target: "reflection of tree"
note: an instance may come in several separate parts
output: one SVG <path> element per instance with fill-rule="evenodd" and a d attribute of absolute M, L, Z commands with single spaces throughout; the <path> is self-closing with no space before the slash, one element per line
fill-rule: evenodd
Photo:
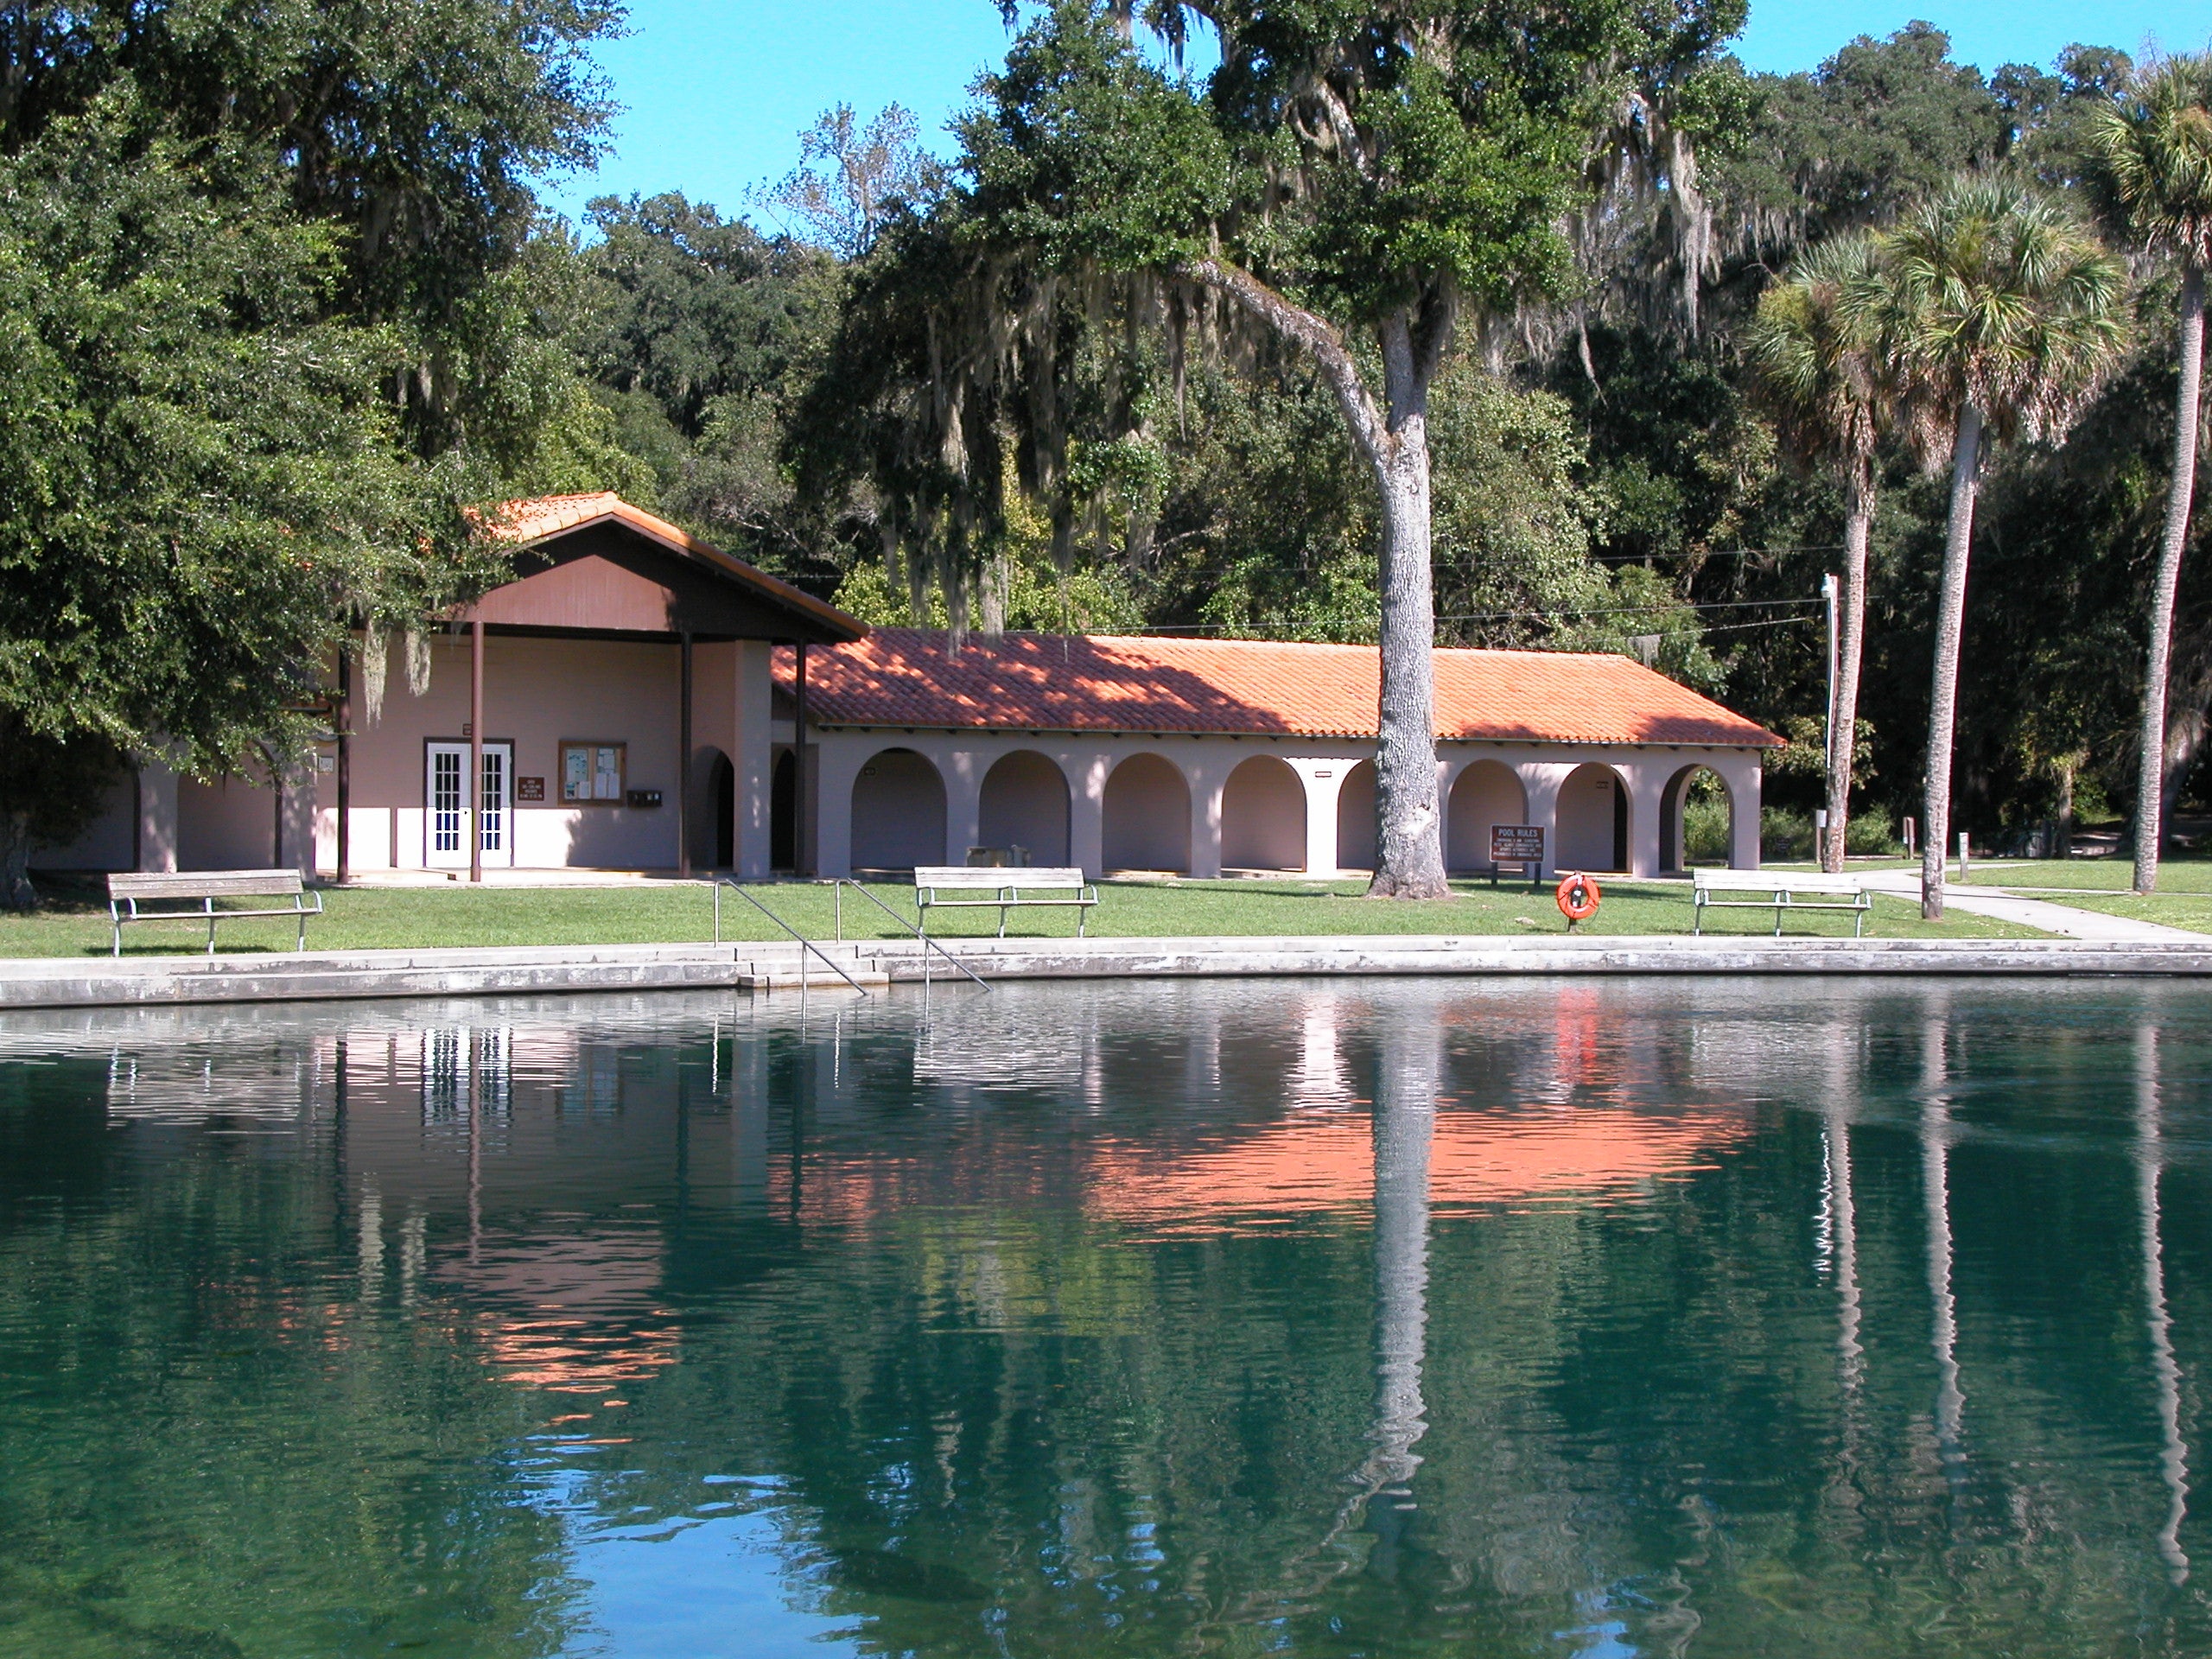
<path fill-rule="evenodd" d="M 1558 1052 L 1557 1000 L 1507 986 L 1299 990 L 1275 1016 L 1240 986 L 1085 992 L 1066 1053 L 979 1081 L 951 1076 L 973 1035 L 939 1016 L 937 1048 L 899 1006 L 810 1012 L 809 1041 L 766 1006 L 740 1032 L 672 1019 L 609 1035 L 581 1014 L 513 1033 L 512 1117 L 480 1144 L 483 1233 L 467 1262 L 468 1148 L 456 1125 L 423 1124 L 415 1051 L 355 1035 L 347 1132 L 297 1164 L 144 1121 L 70 1140 L 75 1210 L 23 1203 L 45 1142 L 1 1094 L 0 1141 L 0 1332 L 32 1338 L 6 1374 L 42 1378 L 1 1423 L 0 1600 L 62 1608 L 109 1532 L 155 1563 L 128 1616 L 211 1630 L 262 1569 L 254 1603 L 324 1619 L 342 1602 L 394 1640 L 412 1640 L 420 1602 L 454 1629 L 509 1630 L 515 1654 L 559 1648 L 582 1614 L 563 1522 L 533 1510 L 549 1423 L 587 1406 L 551 1386 L 621 1383 L 623 1444 L 559 1489 L 579 1523 L 696 1520 L 705 1496 L 758 1509 L 779 1534 L 792 1595 L 864 1626 L 863 1649 L 956 1656 L 1171 1652 L 1778 1652 L 1852 1659 L 1897 1648 L 1907 1606 L 1953 1651 L 2115 1651 L 2164 1608 L 2174 1651 L 2211 1650 L 2203 1605 L 2149 1548 L 2156 1527 L 2177 1549 L 2188 1475 L 2164 1254 L 2183 1201 L 2162 1140 L 2181 1103 L 2139 1090 L 2132 1183 L 2063 1116 L 2109 1100 L 2113 1044 L 2042 1033 L 2039 1098 L 2007 1099 L 2014 1140 L 1965 1111 L 2003 1034 L 1958 1043 L 1974 993 L 1851 992 L 1814 1009 L 1713 989 L 1580 986 L 1567 1096 L 1528 1113 Z M 1264 1228 L 1126 1228 L 1086 1202 L 1100 1144 L 1150 1142 L 1181 1158 L 1292 1126 L 1363 1125 L 1374 1198 Z M 1549 1115 L 1675 1123 L 1726 1081 L 1748 1098 L 1692 1166 L 1592 1196 L 1451 1211 L 1437 1198 L 1457 1119 L 1504 1141 Z M 1974 1459 L 1951 1479 L 1929 1453 L 1929 1303 L 1955 1294 L 1936 1349 L 1956 1368 L 1961 1313 L 1974 1341 Z M 1009 1043 L 1037 1043 L 1058 995 L 1008 986 L 975 1005 Z M 2113 1424 L 2164 1428 L 2157 1522 L 2146 1519 L 2147 1459 L 2112 1452 Z M 218 1536 L 219 1516 L 304 1516 L 276 1539 Z M 1309 1093 L 1316 1084 L 1372 1096 L 1372 1117 Z M 104 1087 L 107 1047 L 71 1087 Z"/>
<path fill-rule="evenodd" d="M 445 1643 L 466 1630 L 473 1652 L 515 1659 L 565 1650 L 583 1629 L 561 1523 L 531 1506 L 531 1473 L 513 1454 L 539 1422 L 529 1397 L 486 1387 L 473 1324 L 436 1306 L 406 1309 L 369 1237 L 390 1220 L 380 1209 L 342 1214 L 317 1158 L 287 1161 L 235 1139 L 193 1139 L 170 1131 L 68 1208 L 0 1209 L 0 1316 L 8 1404 L 0 1427 L 0 1648 L 38 1653 L 338 1653 Z M 91 1066 L 58 1066 L 97 1100 L 101 1080 Z"/>
<path fill-rule="evenodd" d="M 2190 1562 L 2178 1539 L 2189 1498 L 2187 1448 L 2181 1428 L 2180 1372 L 2171 1338 L 2171 1319 L 2167 1306 L 2160 1219 L 2160 1173 L 2163 1161 L 2158 1027 L 2146 1021 L 2136 1030 L 2137 1131 L 2136 1161 L 2146 1319 L 2161 1433 L 2160 1471 L 2171 1498 L 2168 1511 L 2158 1535 L 2158 1551 L 2177 1586 L 2187 1580 Z"/>
<path fill-rule="evenodd" d="M 1948 1162 L 1950 1135 L 1948 1057 L 1948 1020 L 1931 1016 L 1923 1027 L 1921 1138 L 1923 1179 L 1927 1224 L 1927 1277 L 1933 1308 L 1931 1338 L 1937 1374 L 1934 1427 L 1938 1459 L 1955 1482 L 1963 1477 L 1964 1453 L 1961 1440 L 1964 1401 L 1960 1382 L 1956 1303 L 1953 1286 L 1953 1237 L 1950 1219 Z"/>

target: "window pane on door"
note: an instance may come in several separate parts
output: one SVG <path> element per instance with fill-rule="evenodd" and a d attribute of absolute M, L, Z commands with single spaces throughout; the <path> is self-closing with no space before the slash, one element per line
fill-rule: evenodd
<path fill-rule="evenodd" d="M 506 777 L 507 753 L 502 748 L 486 748 L 482 754 L 480 849 L 487 854 L 504 851 L 508 791 Z"/>
<path fill-rule="evenodd" d="M 435 751 L 432 753 L 431 796 L 433 849 L 440 853 L 457 853 L 462 849 L 462 804 L 463 756 L 454 751 Z"/>

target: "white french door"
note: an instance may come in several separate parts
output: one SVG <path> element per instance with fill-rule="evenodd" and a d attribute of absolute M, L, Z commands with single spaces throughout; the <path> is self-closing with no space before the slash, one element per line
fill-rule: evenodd
<path fill-rule="evenodd" d="M 433 741 L 426 747 L 425 865 L 429 868 L 467 868 L 470 862 L 467 826 L 474 801 L 467 785 L 469 743 Z M 512 745 L 504 741 L 483 744 L 482 810 L 479 825 L 482 861 L 486 865 L 512 865 Z"/>

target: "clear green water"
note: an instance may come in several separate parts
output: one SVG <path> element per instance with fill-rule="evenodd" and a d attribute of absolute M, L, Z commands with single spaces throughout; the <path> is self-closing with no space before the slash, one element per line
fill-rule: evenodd
<path fill-rule="evenodd" d="M 2212 1004 L 2190 986 L 1662 984 L 1049 986 L 757 1007 L 720 998 L 391 1005 L 254 1014 L 187 1011 L 0 1023 L 0 1651 L 41 1655 L 2174 1655 L 2212 1652 L 2212 1534 L 2198 1503 L 2212 1338 Z"/>

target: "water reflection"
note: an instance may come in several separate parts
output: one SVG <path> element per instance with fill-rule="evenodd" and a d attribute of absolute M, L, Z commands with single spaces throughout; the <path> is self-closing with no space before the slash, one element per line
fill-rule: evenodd
<path fill-rule="evenodd" d="M 852 1653 L 2205 1651 L 2212 1629 L 2190 1573 L 2189 1387 L 2206 1324 L 2204 1184 L 2212 1016 L 2171 988 L 1649 986 L 1592 982 L 1021 988 L 860 1004 L 686 998 L 365 1007 L 276 1017 L 165 1010 L 0 1027 L 0 1641 L 38 1652 Z"/>

